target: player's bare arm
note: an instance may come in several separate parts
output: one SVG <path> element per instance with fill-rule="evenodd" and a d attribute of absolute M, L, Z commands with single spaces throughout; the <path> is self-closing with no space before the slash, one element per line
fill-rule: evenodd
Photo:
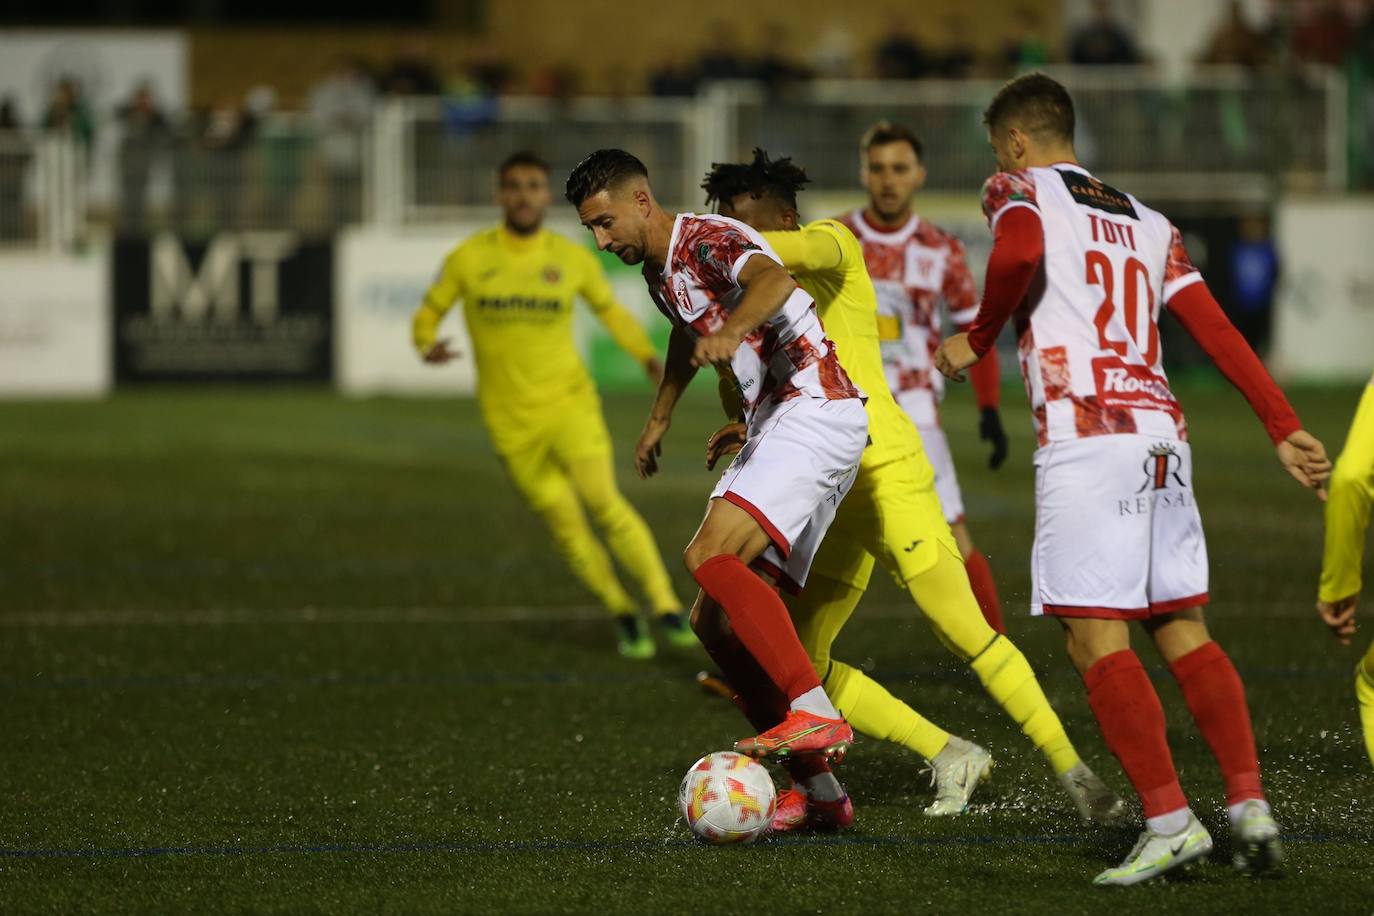
<path fill-rule="evenodd" d="M 715 333 L 697 339 L 691 362 L 693 367 L 712 365 L 720 366 L 729 364 L 744 337 L 777 314 L 798 286 L 784 267 L 767 257 L 751 257 L 740 271 L 738 281 L 745 292 L 738 305 L 723 325 Z"/>
<path fill-rule="evenodd" d="M 695 375 L 697 368 L 692 358 L 693 353 L 691 338 L 681 329 L 675 326 L 670 335 L 665 365 L 651 412 L 635 448 L 635 469 L 642 480 L 657 473 L 662 439 L 670 427 L 672 414 L 679 399 Z"/>

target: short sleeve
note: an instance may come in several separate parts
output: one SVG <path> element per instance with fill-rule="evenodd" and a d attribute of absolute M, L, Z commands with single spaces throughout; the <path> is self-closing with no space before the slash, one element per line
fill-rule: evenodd
<path fill-rule="evenodd" d="M 1162 293 L 1165 304 L 1178 292 L 1191 284 L 1202 280 L 1202 275 L 1193 264 L 1187 252 L 1180 230 L 1175 225 L 1169 224 L 1171 236 L 1166 260 Z"/>
<path fill-rule="evenodd" d="M 686 231 L 679 244 L 680 256 L 691 264 L 693 272 L 705 288 L 719 294 L 738 287 L 739 274 L 747 260 L 754 255 L 766 253 L 760 244 L 743 231 L 727 223 L 707 220 L 697 220 L 685 227 Z"/>
<path fill-rule="evenodd" d="M 1038 210 L 1034 177 L 1027 169 L 1013 172 L 1000 172 L 992 176 L 985 182 L 982 192 L 982 209 L 989 226 L 995 230 L 998 219 L 1009 209 L 1020 206 Z"/>

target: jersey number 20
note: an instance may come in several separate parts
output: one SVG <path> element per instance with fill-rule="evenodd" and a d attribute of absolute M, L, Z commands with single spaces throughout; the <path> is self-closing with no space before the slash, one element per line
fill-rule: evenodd
<path fill-rule="evenodd" d="M 1124 312 L 1122 316 L 1126 330 L 1135 344 L 1137 351 L 1143 353 L 1145 366 L 1153 366 L 1159 355 L 1159 333 L 1154 317 L 1154 295 L 1147 269 L 1143 263 L 1133 256 L 1126 259 L 1123 271 Z M 1115 295 L 1115 272 L 1110 258 L 1102 252 L 1089 249 L 1086 253 L 1086 282 L 1102 288 L 1103 297 L 1094 318 L 1101 348 L 1126 357 L 1129 348 L 1127 341 L 1110 339 L 1107 334 L 1109 325 L 1118 307 Z M 1142 287 L 1145 295 L 1144 310 L 1140 309 Z"/>

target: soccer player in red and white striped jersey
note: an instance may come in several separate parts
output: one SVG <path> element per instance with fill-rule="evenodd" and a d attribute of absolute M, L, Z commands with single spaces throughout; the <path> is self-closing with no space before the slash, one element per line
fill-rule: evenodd
<path fill-rule="evenodd" d="M 1040 446 L 1036 453 L 1036 533 L 1032 556 L 1032 613 L 1058 617 L 1103 735 L 1142 800 L 1147 828 L 1121 866 L 1100 873 L 1095 884 L 1135 884 L 1211 852 L 1211 837 L 1189 808 L 1172 761 L 1160 701 L 1130 642 L 1129 622 L 1140 621 L 1176 677 L 1192 717 L 1213 751 L 1225 783 L 1237 867 L 1256 872 L 1281 861 L 1280 834 L 1265 797 L 1244 689 L 1228 656 L 1210 636 L 1201 610 L 1208 600 L 1207 553 L 1195 496 L 1186 422 L 1162 368 L 1158 316 L 1167 307 L 1246 397 L 1275 445 L 1280 463 L 1300 483 L 1321 493 L 1332 466 L 1321 443 L 1309 434 L 1256 356 L 1222 312 L 1185 251 L 1179 231 L 1164 216 L 1099 180 L 1076 162 L 1072 100 L 1064 88 L 1043 74 L 1027 74 L 1004 85 L 983 116 L 1000 170 L 984 187 L 984 210 L 995 237 L 979 313 L 971 331 L 946 339 L 935 356 L 939 371 L 956 380 L 989 349 L 1000 327 L 1015 315 L 1020 360 Z"/>
<path fill-rule="evenodd" d="M 745 712 L 762 734 L 737 743 L 736 749 L 753 756 L 842 755 L 854 734 L 829 700 L 773 585 L 794 590 L 804 587 L 812 560 L 841 500 L 852 485 L 869 430 L 863 395 L 846 374 L 817 317 L 813 298 L 796 284 L 761 235 L 743 223 L 717 215 L 668 214 L 655 202 L 644 165 L 625 150 L 599 150 L 580 162 L 567 181 L 567 196 L 598 245 L 631 264 L 642 263 L 651 296 L 672 326 L 663 379 L 635 454 L 641 477 L 653 474 L 675 405 L 699 367 L 714 366 L 737 385 L 748 425 L 747 441 L 712 491 L 706 516 L 683 557 L 702 590 L 693 611 L 693 625 L 704 646 L 745 701 Z M 819 800 L 835 801 L 835 827 L 852 820 L 848 800 L 822 760 L 802 777 Z"/>
<path fill-rule="evenodd" d="M 862 243 L 865 263 L 878 297 L 880 341 L 887 383 L 897 401 L 916 426 L 934 473 L 935 489 L 960 552 L 978 605 L 989 625 L 1000 634 L 1006 632 L 996 585 L 988 559 L 976 547 L 966 525 L 963 501 L 948 441 L 940 424 L 939 405 L 944 393 L 944 378 L 934 369 L 933 358 L 941 339 L 942 309 L 959 331 L 967 330 L 979 310 L 975 286 L 961 240 L 913 211 L 914 197 L 926 178 L 921 141 L 910 130 L 890 122 L 878 122 L 860 140 L 863 179 L 869 198 L 867 206 L 838 217 Z M 980 415 L 980 436 L 994 445 L 989 464 L 994 470 L 1005 460 L 1008 445 L 998 412 L 1000 371 L 995 349 L 970 370 Z"/>

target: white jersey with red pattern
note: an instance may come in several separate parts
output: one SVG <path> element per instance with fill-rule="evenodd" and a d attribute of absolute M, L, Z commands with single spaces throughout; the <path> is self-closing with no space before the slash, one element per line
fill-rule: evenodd
<path fill-rule="evenodd" d="M 1181 289 L 1202 279 L 1188 258 L 1179 232 L 1166 217 L 1097 179 L 1077 165 L 1061 164 L 993 175 L 983 188 L 983 210 L 991 227 L 1012 208 L 1027 207 L 1038 212 L 1044 235 L 1044 266 L 1015 314 L 1020 362 L 1040 444 L 1113 433 L 1132 433 L 1186 441 L 1186 423 L 1162 368 L 1158 318 L 1162 307 Z"/>
<path fill-rule="evenodd" d="M 645 278 L 656 305 L 671 321 L 695 339 L 718 331 L 745 293 L 737 278 L 750 256 L 766 256 L 781 265 L 781 261 L 760 234 L 743 223 L 721 216 L 678 213 L 669 244 L 669 257 L 660 274 L 645 268 Z M 746 336 L 730 362 L 749 418 L 763 402 L 776 403 L 801 396 L 833 400 L 864 397 L 841 367 L 832 342 L 826 337 L 811 296 L 798 287 L 773 317 Z"/>
<path fill-rule="evenodd" d="M 953 324 L 961 328 L 973 322 L 979 303 L 963 245 L 955 236 L 913 214 L 906 224 L 892 231 L 879 230 L 866 220 L 861 209 L 837 218 L 860 239 L 868 271 L 877 293 L 881 344 L 887 381 L 894 395 L 920 426 L 932 426 L 938 422 L 936 408 L 944 393 L 944 377 L 934 369 L 934 356 L 942 337 L 940 305 L 946 309 Z"/>

